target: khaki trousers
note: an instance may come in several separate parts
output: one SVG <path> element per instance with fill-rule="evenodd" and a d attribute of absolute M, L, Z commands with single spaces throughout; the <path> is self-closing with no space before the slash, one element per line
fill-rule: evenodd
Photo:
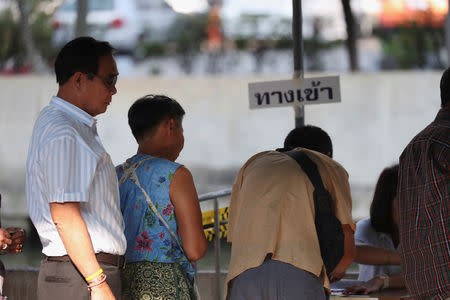
<path fill-rule="evenodd" d="M 40 300 L 64 299 L 71 300 L 90 300 L 90 293 L 87 288 L 87 285 L 83 277 L 70 261 L 65 262 L 53 261 L 48 261 L 45 257 L 41 261 L 40 270 L 38 278 L 37 299 Z M 106 280 L 116 298 L 117 299 L 121 299 L 121 290 L 120 269 L 116 266 L 100 262 L 100 265 L 107 277 Z"/>

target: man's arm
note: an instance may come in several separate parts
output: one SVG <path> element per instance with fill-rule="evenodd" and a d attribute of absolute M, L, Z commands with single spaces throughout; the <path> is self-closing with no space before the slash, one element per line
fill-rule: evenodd
<path fill-rule="evenodd" d="M 93 274 L 101 268 L 96 258 L 90 237 L 85 223 L 81 215 L 80 208 L 80 204 L 77 202 L 66 202 L 64 203 L 50 203 L 50 208 L 52 217 L 62 241 L 70 258 L 78 270 L 85 278 Z M 107 283 L 106 282 L 96 287 L 92 288 L 91 297 L 92 300 L 115 300 L 115 298 Z"/>
<path fill-rule="evenodd" d="M 342 279 L 345 274 L 346 269 L 348 268 L 353 261 L 355 255 L 354 232 L 349 224 L 343 224 L 342 226 L 344 234 L 344 255 L 334 270 L 330 273 L 329 278 L 330 282 L 334 282 Z"/>

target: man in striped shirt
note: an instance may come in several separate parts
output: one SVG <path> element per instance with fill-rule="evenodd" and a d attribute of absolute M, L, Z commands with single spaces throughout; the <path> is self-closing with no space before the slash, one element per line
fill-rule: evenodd
<path fill-rule="evenodd" d="M 126 245 L 122 215 L 119 208 L 118 187 L 114 166 L 103 146 L 97 133 L 95 116 L 105 112 L 113 96 L 117 91 L 115 87 L 118 74 L 116 64 L 112 55 L 113 49 L 109 43 L 98 41 L 89 37 L 82 37 L 71 41 L 62 48 L 55 61 L 56 78 L 59 85 L 57 96 L 53 97 L 49 105 L 42 110 L 35 124 L 29 148 L 27 167 L 26 190 L 29 213 L 43 246 L 43 253 L 38 282 L 38 300 L 61 299 L 120 299 L 121 286 L 120 281 L 120 269 L 123 265 Z"/>
<path fill-rule="evenodd" d="M 402 265 L 405 278 L 405 282 L 410 293 L 415 299 L 450 299 L 450 166 L 450 68 L 443 73 L 440 85 L 441 93 L 441 107 L 434 121 L 418 134 L 409 144 L 400 157 L 398 189 L 397 193 L 400 225 L 399 225 Z"/>

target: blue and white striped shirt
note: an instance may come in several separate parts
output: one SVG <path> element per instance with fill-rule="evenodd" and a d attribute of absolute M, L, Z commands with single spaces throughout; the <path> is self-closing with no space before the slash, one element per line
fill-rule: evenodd
<path fill-rule="evenodd" d="M 96 126 L 96 120 L 86 112 L 58 97 L 53 97 L 49 105 L 42 110 L 34 126 L 28 154 L 26 180 L 26 193 L 29 212 L 31 219 L 39 234 L 43 248 L 42 252 L 48 256 L 61 256 L 67 253 L 51 216 L 49 203 L 80 202 L 80 210 L 89 232 L 95 253 L 102 252 L 123 255 L 126 249 L 123 218 L 119 207 L 118 186 L 114 165 L 105 150 L 98 136 Z"/>

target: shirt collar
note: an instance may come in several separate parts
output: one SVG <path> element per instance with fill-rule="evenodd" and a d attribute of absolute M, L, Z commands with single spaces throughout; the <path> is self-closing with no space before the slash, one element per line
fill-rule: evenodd
<path fill-rule="evenodd" d="M 86 112 L 74 105 L 56 96 L 53 96 L 51 100 L 50 105 L 65 112 L 74 118 L 85 124 L 90 127 L 94 127 L 96 123 L 97 120 Z"/>

